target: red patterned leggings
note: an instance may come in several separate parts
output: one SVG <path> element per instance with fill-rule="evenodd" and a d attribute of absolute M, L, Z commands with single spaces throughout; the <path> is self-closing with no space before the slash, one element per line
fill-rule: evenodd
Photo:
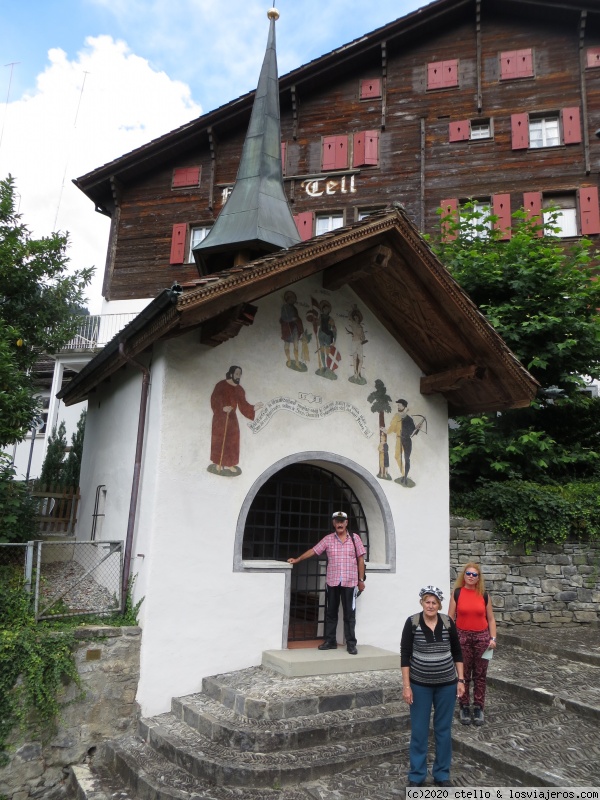
<path fill-rule="evenodd" d="M 465 691 L 459 702 L 461 706 L 468 706 L 470 702 L 470 685 L 473 681 L 473 703 L 483 708 L 485 701 L 486 679 L 488 660 L 480 658 L 484 651 L 488 648 L 490 639 L 489 629 L 481 631 L 472 631 L 457 629 L 463 655 L 465 686 Z"/>

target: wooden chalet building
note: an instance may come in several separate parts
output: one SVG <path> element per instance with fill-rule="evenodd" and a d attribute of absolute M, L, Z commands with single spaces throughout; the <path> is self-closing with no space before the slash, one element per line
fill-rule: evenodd
<path fill-rule="evenodd" d="M 506 236 L 510 236 L 510 213 L 522 207 L 539 216 L 550 204 L 560 207 L 564 237 L 600 235 L 598 188 L 600 140 L 594 133 L 600 128 L 600 7 L 590 0 L 439 0 L 297 69 L 280 79 L 281 145 L 285 189 L 302 239 L 352 223 L 394 201 L 400 202 L 421 233 L 439 231 L 438 207 L 455 210 L 468 198 L 493 209 Z M 76 183 L 112 222 L 103 292 L 106 299 L 152 298 L 175 281 L 183 283 L 199 276 L 191 250 L 212 226 L 233 184 L 255 94 L 250 93 L 78 179 Z"/>
<path fill-rule="evenodd" d="M 78 539 L 88 539 L 98 488 L 107 493 L 98 540 L 125 540 L 125 576 L 135 575 L 134 600 L 144 597 L 140 621 L 144 629 L 138 699 L 145 715 L 164 711 L 172 696 L 198 691 L 203 676 L 258 664 L 264 651 L 287 649 L 290 642 L 313 646 L 323 632 L 324 564 L 311 558 L 292 568 L 285 559 L 303 552 L 329 531 L 331 512 L 343 507 L 368 550 L 368 587 L 360 600 L 357 630 L 359 657 L 375 652 L 397 653 L 402 621 L 414 608 L 420 586 L 432 582 L 448 590 L 448 414 L 526 406 L 536 394 L 537 385 L 431 251 L 421 234 L 437 230 L 440 204 L 452 210 L 469 197 L 496 209 L 505 236 L 510 236 L 509 212 L 524 205 L 539 216 L 550 201 L 559 205 L 567 234 L 600 234 L 597 181 L 600 116 L 600 13 L 582 3 L 479 0 L 440 0 L 277 80 L 273 8 L 268 44 L 257 90 L 79 179 L 77 184 L 112 221 L 104 286 L 107 301 L 149 299 L 149 303 L 58 395 L 68 405 L 88 401 Z M 351 654 L 334 669 L 353 671 Z"/>

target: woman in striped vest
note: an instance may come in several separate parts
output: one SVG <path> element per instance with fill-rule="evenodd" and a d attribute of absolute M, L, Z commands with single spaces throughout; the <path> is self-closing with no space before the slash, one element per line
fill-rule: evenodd
<path fill-rule="evenodd" d="M 456 697 L 461 697 L 465 689 L 462 652 L 454 622 L 446 615 L 439 613 L 443 602 L 442 590 L 430 585 L 422 588 L 419 594 L 422 611 L 409 617 L 404 626 L 401 642 L 401 667 L 403 682 L 403 700 L 410 705 L 411 727 L 410 756 L 410 767 L 408 775 L 408 786 L 424 786 L 427 775 L 427 751 L 430 715 L 434 707 L 435 758 L 432 771 L 435 786 L 450 786 L 451 747 L 451 729 Z"/>

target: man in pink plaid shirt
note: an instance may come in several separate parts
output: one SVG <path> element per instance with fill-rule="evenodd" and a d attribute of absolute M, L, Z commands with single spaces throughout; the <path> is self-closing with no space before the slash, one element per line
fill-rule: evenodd
<path fill-rule="evenodd" d="M 326 587 L 327 599 L 324 636 L 325 640 L 317 649 L 322 650 L 336 649 L 338 645 L 336 636 L 340 599 L 342 604 L 344 623 L 344 633 L 348 654 L 357 655 L 355 628 L 355 600 L 357 593 L 365 590 L 365 571 L 364 556 L 366 550 L 359 535 L 348 533 L 348 516 L 344 511 L 334 512 L 332 519 L 335 531 L 326 536 L 310 549 L 297 558 L 289 558 L 288 563 L 295 564 L 326 551 L 328 560 L 326 578 Z"/>

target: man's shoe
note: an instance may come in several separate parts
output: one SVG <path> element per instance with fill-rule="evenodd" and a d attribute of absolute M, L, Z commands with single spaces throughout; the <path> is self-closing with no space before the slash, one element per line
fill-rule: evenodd
<path fill-rule="evenodd" d="M 466 725 L 470 725 L 472 720 L 471 719 L 471 713 L 469 705 L 460 706 L 459 713 L 459 720 L 461 724 Z"/>
<path fill-rule="evenodd" d="M 478 726 L 482 726 L 484 723 L 484 714 L 483 709 L 479 706 L 473 706 L 473 721 L 474 725 Z"/>
<path fill-rule="evenodd" d="M 357 654 L 357 650 L 356 646 L 352 645 L 348 645 L 347 648 L 347 652 L 352 655 L 356 655 Z"/>
<path fill-rule="evenodd" d="M 318 646 L 318 650 L 328 650 L 337 649 L 337 643 L 331 643 L 326 641 L 322 643 L 322 644 Z"/>
<path fill-rule="evenodd" d="M 408 787 L 421 787 L 425 785 L 425 781 L 419 782 L 412 781 L 408 781 L 407 784 Z"/>
<path fill-rule="evenodd" d="M 440 780 L 434 779 L 434 785 L 438 787 L 449 787 L 452 785 L 450 781 L 446 779 L 447 780 Z"/>

